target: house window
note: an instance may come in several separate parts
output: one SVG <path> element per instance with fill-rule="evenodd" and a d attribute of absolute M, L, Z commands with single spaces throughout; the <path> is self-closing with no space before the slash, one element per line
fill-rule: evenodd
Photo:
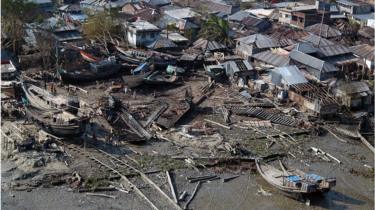
<path fill-rule="evenodd" d="M 154 32 L 153 34 L 152 32 L 150 35 L 151 38 L 154 38 L 155 36 Z"/>
<path fill-rule="evenodd" d="M 285 18 L 289 18 L 289 15 L 287 14 L 285 14 Z"/>
<path fill-rule="evenodd" d="M 143 33 L 141 36 L 141 38 L 146 38 L 146 35 Z"/>

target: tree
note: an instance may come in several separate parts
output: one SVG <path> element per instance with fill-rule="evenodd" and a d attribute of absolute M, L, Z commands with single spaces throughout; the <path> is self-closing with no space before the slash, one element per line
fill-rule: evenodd
<path fill-rule="evenodd" d="M 43 64 L 43 68 L 46 69 L 50 68 L 55 54 L 56 45 L 55 40 L 52 34 L 53 33 L 51 33 L 47 31 L 41 31 L 37 33 L 36 34 L 36 44 L 39 51 L 41 55 Z"/>
<path fill-rule="evenodd" d="M 227 45 L 232 44 L 232 40 L 229 36 L 229 24 L 227 20 L 218 17 L 212 14 L 209 18 L 203 25 L 200 32 L 200 37 L 205 38 L 211 41 L 215 41 L 227 44 Z"/>
<path fill-rule="evenodd" d="M 17 52 L 20 46 L 20 44 L 23 39 L 25 33 L 24 28 L 25 24 L 32 21 L 37 13 L 37 5 L 27 0 L 2 0 L 1 17 L 2 24 L 1 24 L 3 32 L 8 36 L 10 42 L 3 45 L 3 46 L 8 47 L 12 47 L 13 52 Z"/>
<path fill-rule="evenodd" d="M 88 22 L 83 25 L 83 32 L 85 36 L 89 39 L 95 40 L 105 45 L 106 47 L 108 42 L 114 42 L 114 38 L 118 38 L 121 39 L 122 37 L 122 31 L 120 26 L 116 24 L 114 20 L 117 13 L 112 11 L 110 12 L 106 11 L 102 11 L 88 17 L 87 21 Z"/>

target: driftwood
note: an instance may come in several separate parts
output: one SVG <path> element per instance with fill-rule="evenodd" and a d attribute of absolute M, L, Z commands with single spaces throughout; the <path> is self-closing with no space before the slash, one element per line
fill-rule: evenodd
<path fill-rule="evenodd" d="M 114 191 L 118 190 L 114 187 L 98 187 L 96 188 L 91 189 L 87 188 L 82 188 L 78 189 L 79 194 L 80 193 L 87 192 L 92 192 L 107 191 Z"/>
<path fill-rule="evenodd" d="M 315 152 L 315 153 L 319 155 L 319 154 L 322 155 L 327 156 L 332 159 L 339 163 L 340 165 L 342 162 L 332 155 L 326 152 L 325 152 L 318 148 L 312 147 L 311 146 L 311 150 Z"/>
<path fill-rule="evenodd" d="M 204 121 L 214 124 L 227 129 L 229 130 L 232 128 L 228 126 L 222 124 L 208 119 L 204 119 Z"/>
<path fill-rule="evenodd" d="M 69 84 L 68 88 L 69 87 L 70 90 L 72 88 L 77 89 L 81 91 L 86 94 L 88 93 L 88 91 L 82 88 Z"/>
<path fill-rule="evenodd" d="M 338 140 L 342 142 L 347 143 L 347 141 L 342 139 L 343 138 L 338 137 L 332 130 L 326 127 L 325 129 L 331 134 Z"/>
<path fill-rule="evenodd" d="M 110 198 L 114 199 L 117 197 L 115 196 L 103 194 L 93 193 L 86 193 L 86 195 L 92 196 L 96 196 Z"/>
<path fill-rule="evenodd" d="M 195 196 L 201 184 L 201 182 L 198 182 L 192 194 L 189 199 L 186 203 L 184 207 L 184 209 L 188 209 L 188 206 L 191 202 Z"/>
<path fill-rule="evenodd" d="M 361 132 L 357 132 L 357 134 L 361 141 L 374 153 L 375 153 L 375 150 L 373 146 L 359 133 Z"/>
<path fill-rule="evenodd" d="M 173 184 L 169 171 L 166 171 L 166 173 L 168 181 L 171 191 L 173 198 L 176 204 L 177 202 L 178 204 L 177 194 L 176 196 L 175 186 Z"/>
<path fill-rule="evenodd" d="M 213 176 L 206 176 L 190 179 L 189 180 L 188 179 L 189 183 L 200 182 L 214 180 L 212 179 L 221 178 L 216 175 L 211 175 Z"/>
<path fill-rule="evenodd" d="M 223 182 L 227 182 L 240 176 L 241 175 L 235 175 L 233 176 L 228 177 L 224 178 L 223 177 Z"/>
<path fill-rule="evenodd" d="M 184 201 L 187 194 L 187 191 L 183 191 L 181 195 L 179 196 L 178 200 L 180 201 Z"/>

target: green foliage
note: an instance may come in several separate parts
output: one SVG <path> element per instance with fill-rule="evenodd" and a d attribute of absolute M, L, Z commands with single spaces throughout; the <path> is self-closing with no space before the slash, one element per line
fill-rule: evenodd
<path fill-rule="evenodd" d="M 109 36 L 116 35 L 122 36 L 121 35 L 121 27 L 115 24 L 114 19 L 117 14 L 118 13 L 111 10 L 111 12 L 105 11 L 99 12 L 95 14 L 88 17 L 87 21 L 83 26 L 83 32 L 85 36 L 89 39 L 98 40 L 100 41 L 105 40 L 109 38 Z"/>
<path fill-rule="evenodd" d="M 29 1 L 25 0 L 2 0 L 1 5 L 2 3 L 1 12 L 1 23 L 2 21 L 1 28 L 4 33 L 8 35 L 10 41 L 10 45 L 12 46 L 14 52 L 16 52 L 19 47 L 21 41 L 22 41 L 24 33 L 24 27 L 25 23 L 30 22 L 34 20 L 37 14 L 36 9 L 37 11 L 37 5 Z"/>
<path fill-rule="evenodd" d="M 213 15 L 212 14 L 209 18 L 203 25 L 200 32 L 200 37 L 205 38 L 208 40 L 221 42 L 226 44 L 230 44 L 233 42 L 232 41 L 229 36 L 229 24 L 227 20 L 218 17 Z"/>

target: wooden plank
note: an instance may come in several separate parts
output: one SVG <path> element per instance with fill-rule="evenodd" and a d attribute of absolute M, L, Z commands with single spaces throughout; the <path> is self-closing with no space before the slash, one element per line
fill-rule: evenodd
<path fill-rule="evenodd" d="M 166 173 L 168 181 L 171 191 L 173 198 L 176 204 L 177 202 L 178 204 L 177 194 L 176 196 L 175 186 L 173 184 L 169 171 L 166 171 Z"/>

